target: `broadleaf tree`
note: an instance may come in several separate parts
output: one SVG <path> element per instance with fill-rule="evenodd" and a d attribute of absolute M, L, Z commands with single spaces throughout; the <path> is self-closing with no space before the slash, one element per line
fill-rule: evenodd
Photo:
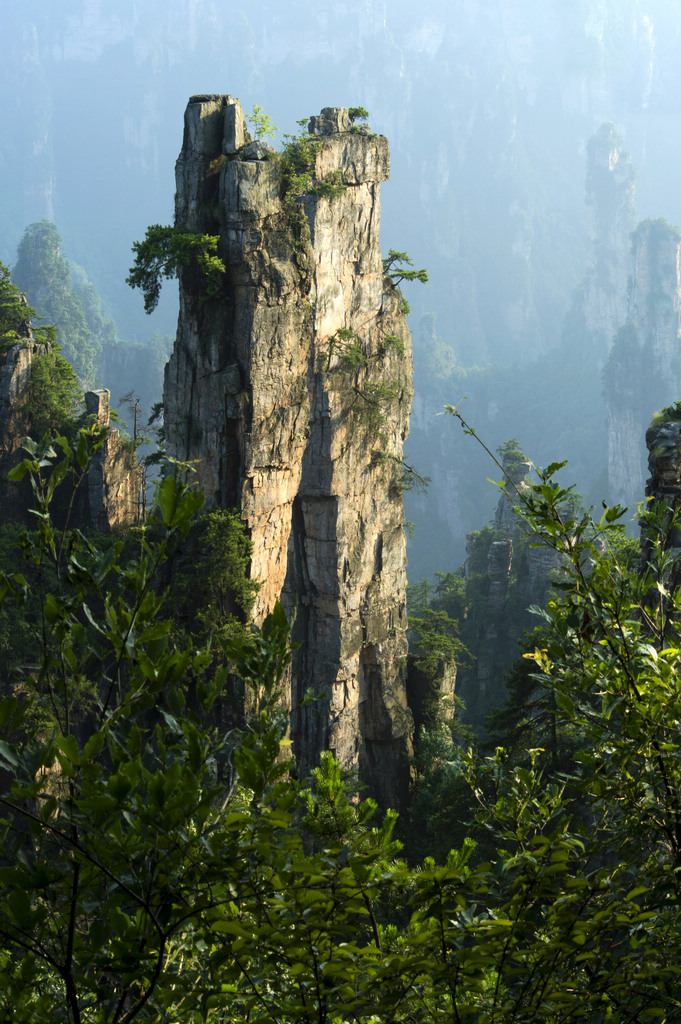
<path fill-rule="evenodd" d="M 631 570 L 606 543 L 622 533 L 617 509 L 607 509 L 598 524 L 566 499 L 566 490 L 542 471 L 518 504 L 531 532 L 562 552 L 565 585 L 546 611 L 540 645 L 531 652 L 539 684 L 555 694 L 557 721 L 577 728 L 584 740 L 569 770 L 554 774 L 539 749 L 515 767 L 501 751 L 487 761 L 460 754 L 461 771 L 480 807 L 475 828 L 488 832 L 484 863 L 471 837 L 439 864 L 430 858 L 411 871 L 399 861 L 391 814 L 372 827 L 373 805 L 349 799 L 339 767 L 325 754 L 311 785 L 297 781 L 285 745 L 289 714 L 277 695 L 289 667 L 288 624 L 280 606 L 259 630 L 230 640 L 229 667 L 252 690 L 252 714 L 243 729 L 220 736 L 210 726 L 210 709 L 230 673 L 209 673 L 210 649 L 174 650 L 156 584 L 161 561 L 179 545 L 202 498 L 171 474 L 158 487 L 156 524 L 140 532 L 137 558 L 122 560 L 116 546 L 103 551 L 82 535 L 52 527 L 48 508 L 65 460 L 77 483 L 100 436 L 94 427 L 76 442 L 31 443 L 21 471 L 32 478 L 38 513 L 38 534 L 24 538 L 24 552 L 38 570 L 51 566 L 35 631 L 36 663 L 17 676 L 0 704 L 2 792 L 0 1007 L 12 1021 L 84 1021 L 403 1022 L 670 1021 L 681 1020 L 679 867 L 681 771 L 677 620 L 681 599 L 668 587 L 674 515 L 666 509 L 645 513 L 650 555 L 642 574 Z M 20 605 L 26 598 L 21 573 L 2 576 L 3 597 Z M 57 446 L 64 457 L 53 469 Z"/>

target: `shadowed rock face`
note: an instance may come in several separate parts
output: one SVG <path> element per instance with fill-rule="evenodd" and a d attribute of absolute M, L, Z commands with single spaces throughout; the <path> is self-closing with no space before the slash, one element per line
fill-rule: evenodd
<path fill-rule="evenodd" d="M 662 547 L 670 560 L 663 571 L 666 590 L 660 594 L 655 587 L 651 588 L 649 599 L 654 605 L 663 599 L 669 611 L 670 619 L 678 622 L 678 615 L 674 613 L 669 596 L 677 592 L 681 584 L 681 529 L 678 524 L 681 505 L 681 420 L 672 415 L 655 418 L 646 432 L 645 439 L 648 452 L 649 477 L 647 481 L 645 495 L 651 502 L 647 510 L 659 514 L 659 524 L 663 529 Z M 654 551 L 655 532 L 646 532 L 645 520 L 641 521 L 641 568 L 658 565 L 659 552 Z"/>
<path fill-rule="evenodd" d="M 390 175 L 387 139 L 352 132 L 345 108 L 326 108 L 309 126 L 318 140 L 311 192 L 286 202 L 282 163 L 249 140 L 239 102 L 227 96 L 193 97 L 186 110 L 184 144 L 177 165 L 176 224 L 189 230 L 219 235 L 219 252 L 227 268 L 221 295 L 206 299 L 190 268 L 182 273 L 177 341 L 166 371 L 164 400 L 167 438 L 171 453 L 179 459 L 200 459 L 196 474 L 210 501 L 239 507 L 253 542 L 252 575 L 261 581 L 255 619 L 262 620 L 278 598 L 296 617 L 294 638 L 298 643 L 290 683 L 293 747 L 304 772 L 315 763 L 322 749 L 331 748 L 344 767 L 356 768 L 382 805 L 402 805 L 407 781 L 406 756 L 411 750 L 412 717 L 406 703 L 406 561 L 400 463 L 411 403 L 411 346 L 397 290 L 384 274 L 379 246 L 380 182 Z M 318 194 L 313 189 L 341 170 L 346 188 L 336 194 Z M 298 707 L 308 687 L 320 699 Z"/>
<path fill-rule="evenodd" d="M 650 475 L 647 482 L 646 495 L 656 501 L 667 500 L 670 504 L 678 501 L 681 497 L 681 421 L 677 419 L 665 419 L 650 426 L 646 433 L 646 444 L 649 454 L 648 463 Z"/>

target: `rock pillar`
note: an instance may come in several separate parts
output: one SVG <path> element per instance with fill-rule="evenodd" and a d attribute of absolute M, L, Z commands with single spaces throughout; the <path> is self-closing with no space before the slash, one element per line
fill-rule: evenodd
<path fill-rule="evenodd" d="M 290 684 L 293 748 L 304 772 L 315 763 L 322 749 L 330 748 L 344 767 L 354 768 L 383 805 L 399 806 L 404 800 L 413 721 L 406 700 L 406 551 L 400 463 L 411 403 L 411 344 L 397 289 L 384 273 L 379 245 L 380 183 L 389 176 L 388 140 L 353 130 L 345 108 L 326 108 L 308 127 L 314 139 L 309 176 L 303 186 L 292 187 L 291 168 L 262 144 L 249 142 L 239 102 L 228 96 L 196 96 L 187 105 L 183 148 L 177 163 L 176 225 L 186 230 L 219 236 L 218 250 L 226 269 L 218 294 L 208 295 L 192 267 L 182 272 L 177 340 L 165 378 L 165 419 L 169 451 L 180 460 L 199 460 L 196 474 L 210 501 L 239 508 L 253 542 L 252 573 L 262 583 L 255 614 L 261 620 L 279 598 L 296 619 L 294 636 L 298 643 Z M 308 688 L 317 699 L 300 706 Z"/>

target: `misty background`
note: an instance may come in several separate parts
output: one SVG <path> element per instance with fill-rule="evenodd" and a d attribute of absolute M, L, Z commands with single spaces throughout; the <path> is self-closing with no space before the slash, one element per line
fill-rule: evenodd
<path fill-rule="evenodd" d="M 457 404 L 492 449 L 512 437 L 537 465 L 569 458 L 568 477 L 588 500 L 641 500 L 645 468 L 644 428 L 656 408 L 680 398 L 678 234 L 669 226 L 681 224 L 678 172 L 681 153 L 681 4 L 675 0 L 402 0 L 289 1 L 165 0 L 4 0 L 0 21 L 5 39 L 0 117 L 0 260 L 13 267 L 26 226 L 45 219 L 56 224 L 76 279 L 93 284 L 119 336 L 101 356 L 97 384 L 112 389 L 112 402 L 144 381 L 146 406 L 160 398 L 162 362 L 176 328 L 176 285 L 167 284 L 157 313 L 145 317 L 141 296 L 126 286 L 132 242 L 143 237 L 148 224 L 173 222 L 174 163 L 181 147 L 183 113 L 190 94 L 232 93 L 248 112 L 259 103 L 282 131 L 294 133 L 297 121 L 327 106 L 361 105 L 369 109 L 371 129 L 389 137 L 393 172 L 382 190 L 382 247 L 408 251 L 416 266 L 429 269 L 430 283 L 408 287 L 415 366 L 415 393 L 407 460 L 432 481 L 427 493 L 406 495 L 407 516 L 416 526 L 409 548 L 409 582 L 438 570 L 453 570 L 464 558 L 466 532 L 484 527 L 496 506 L 495 468 L 451 418 L 438 416 L 445 403 Z M 652 273 L 666 309 L 651 312 Z M 631 232 L 648 219 L 655 224 L 639 230 L 632 257 Z"/>

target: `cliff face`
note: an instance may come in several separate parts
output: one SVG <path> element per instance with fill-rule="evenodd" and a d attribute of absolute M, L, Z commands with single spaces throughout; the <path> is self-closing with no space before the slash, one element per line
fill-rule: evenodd
<path fill-rule="evenodd" d="M 400 466 L 411 401 L 411 346 L 397 290 L 384 274 L 379 246 L 380 182 L 390 174 L 387 139 L 351 132 L 347 109 L 327 108 L 309 124 L 319 141 L 314 158 L 312 190 L 300 199 L 286 199 L 281 166 L 260 143 L 249 143 L 239 102 L 227 96 L 199 96 L 187 105 L 183 148 L 177 163 L 176 224 L 188 230 L 219 235 L 219 252 L 226 266 L 221 295 L 206 299 L 189 268 L 181 277 L 178 335 L 165 378 L 165 420 L 169 451 L 179 459 L 200 459 L 196 474 L 210 501 L 239 507 L 253 542 L 252 575 L 261 581 L 255 619 L 262 619 L 277 598 L 297 614 L 294 638 L 301 644 L 294 657 L 290 694 L 294 750 L 305 771 L 328 746 L 344 766 L 356 768 L 382 804 L 400 805 L 404 797 L 405 757 L 411 750 L 412 719 L 406 703 L 406 565 Z M 318 195 L 339 170 L 347 187 Z M 320 699 L 298 707 L 308 687 Z"/>
<path fill-rule="evenodd" d="M 681 388 L 681 234 L 664 221 L 643 221 L 632 235 L 628 319 L 616 337 L 605 372 L 605 392 L 608 416 L 609 482 L 612 499 L 628 504 L 642 499 L 645 475 L 645 450 L 641 441 L 653 413 L 676 399 Z"/>
<path fill-rule="evenodd" d="M 35 355 L 46 351 L 47 345 L 34 341 L 29 322 L 26 321 L 24 341 L 15 345 L 8 351 L 0 368 L 0 521 L 27 521 L 31 498 L 30 485 L 27 479 L 19 485 L 7 479 L 9 472 L 19 464 L 24 456 L 22 445 L 31 423 L 25 410 L 32 362 Z"/>

